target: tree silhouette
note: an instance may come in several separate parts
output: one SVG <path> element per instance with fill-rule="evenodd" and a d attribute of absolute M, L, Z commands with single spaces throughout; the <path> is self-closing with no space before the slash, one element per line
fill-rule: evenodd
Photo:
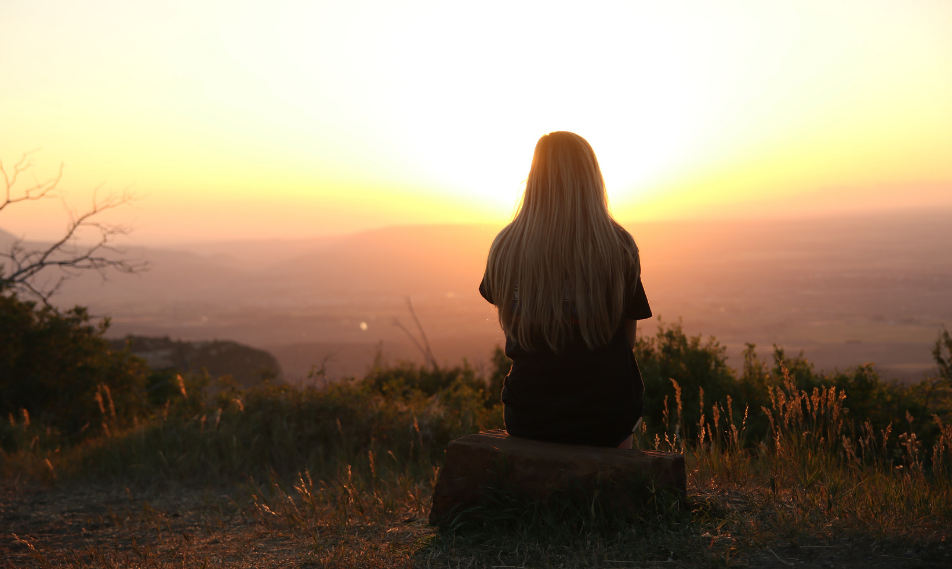
<path fill-rule="evenodd" d="M 123 252 L 113 246 L 114 239 L 131 231 L 128 226 L 107 223 L 100 220 L 103 212 L 120 207 L 133 200 L 133 195 L 127 190 L 119 194 L 111 193 L 103 197 L 99 196 L 97 187 L 91 208 L 80 212 L 71 209 L 63 202 L 69 216 L 69 221 L 63 235 L 52 243 L 28 243 L 22 238 L 14 238 L 7 251 L 0 251 L 0 292 L 10 290 L 34 296 L 48 306 L 49 300 L 69 278 L 87 270 L 97 271 L 105 280 L 107 269 L 130 274 L 147 270 L 147 262 L 122 258 Z M 63 168 L 62 163 L 55 176 L 41 180 L 33 176 L 32 183 L 21 184 L 33 167 L 32 152 L 26 152 L 9 172 L 0 160 L 0 171 L 4 184 L 4 194 L 0 204 L 0 216 L 11 206 L 39 200 L 61 197 L 57 192 L 62 176 Z M 84 244 L 79 242 L 79 235 L 92 232 L 97 238 Z"/>

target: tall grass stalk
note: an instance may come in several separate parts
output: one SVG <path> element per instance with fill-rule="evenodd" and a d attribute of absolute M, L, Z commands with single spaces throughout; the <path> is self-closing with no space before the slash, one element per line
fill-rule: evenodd
<path fill-rule="evenodd" d="M 129 425 L 114 420 L 107 390 L 100 390 L 103 435 L 71 447 L 57 447 L 55 436 L 23 414 L 9 417 L 9 432 L 20 450 L 3 453 L 0 468 L 6 478 L 27 478 L 50 484 L 109 480 L 152 487 L 169 483 L 241 485 L 247 491 L 255 521 L 271 533 L 309 542 L 327 561 L 346 565 L 361 556 L 399 557 L 409 564 L 413 555 L 448 554 L 456 542 L 456 530 L 447 530 L 426 542 L 380 545 L 387 528 L 413 526 L 420 533 L 447 442 L 478 430 L 502 427 L 502 406 L 488 404 L 485 392 L 464 377 L 434 378 L 426 374 L 411 382 L 392 369 L 375 376 L 331 385 L 322 390 L 274 386 L 213 392 L 181 383 L 180 393 L 150 417 Z M 676 550 L 699 559 L 729 559 L 745 549 L 779 538 L 825 540 L 856 532 L 891 539 L 931 540 L 952 538 L 952 425 L 932 416 L 938 434 L 929 448 L 917 437 L 912 418 L 877 430 L 868 420 L 857 428 L 848 411 L 849 395 L 832 385 L 801 390 L 786 371 L 781 386 L 769 386 L 762 413 L 770 427 L 765 437 L 752 436 L 749 426 L 753 410 L 728 396 L 718 401 L 698 389 L 699 420 L 686 429 L 683 402 L 695 398 L 673 379 L 672 410 L 666 405 L 660 430 L 643 423 L 636 434 L 636 446 L 684 453 L 688 469 L 690 510 L 679 515 L 657 501 L 659 516 L 620 524 L 601 524 L 596 513 L 570 505 L 557 513 L 528 504 L 501 502 L 499 524 L 484 525 L 472 543 L 495 543 L 501 548 L 527 542 L 540 557 L 567 543 L 608 543 L 612 558 L 667 560 Z M 506 534 L 485 529 L 493 525 L 508 526 Z"/>
<path fill-rule="evenodd" d="M 702 411 L 698 438 L 686 452 L 690 484 L 696 497 L 743 495 L 748 511 L 758 513 L 745 519 L 746 532 L 753 535 L 782 533 L 832 537 L 845 531 L 871 531 L 880 537 L 921 537 L 948 531 L 952 518 L 952 479 L 949 474 L 952 463 L 952 429 L 934 417 L 941 434 L 929 453 L 922 449 L 911 430 L 899 435 L 900 445 L 890 447 L 891 428 L 876 433 L 867 421 L 857 433 L 849 426 L 846 394 L 834 387 L 816 388 L 809 392 L 798 389 L 789 374 L 785 373 L 783 387 L 770 387 L 769 404 L 763 410 L 770 422 L 770 437 L 751 446 L 744 439 L 747 410 L 736 422 L 732 402 L 727 400 L 727 417 L 719 404 L 713 404 L 710 422 Z"/>

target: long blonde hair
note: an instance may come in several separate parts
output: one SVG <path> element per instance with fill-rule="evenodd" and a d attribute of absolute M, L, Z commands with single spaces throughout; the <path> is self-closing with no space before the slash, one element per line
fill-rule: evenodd
<path fill-rule="evenodd" d="M 589 349 L 606 344 L 621 323 L 626 282 L 634 288 L 640 271 L 638 250 L 632 237 L 610 216 L 604 182 L 594 151 L 585 139 L 573 133 L 560 131 L 543 135 L 536 145 L 523 199 L 515 218 L 495 238 L 488 254 L 485 284 L 498 311 L 499 321 L 508 338 L 526 349 L 533 349 L 533 340 L 540 338 L 554 351 L 560 351 L 578 328 L 585 344 Z"/>

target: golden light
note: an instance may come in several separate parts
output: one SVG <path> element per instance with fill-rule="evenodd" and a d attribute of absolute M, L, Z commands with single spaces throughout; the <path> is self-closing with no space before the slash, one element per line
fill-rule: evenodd
<path fill-rule="evenodd" d="M 573 130 L 590 140 L 600 159 L 616 214 L 625 219 L 682 215 L 766 197 L 789 196 L 826 187 L 952 180 L 952 3 L 933 1 L 890 4 L 853 1 L 731 2 L 706 3 L 578 2 L 287 2 L 241 5 L 217 1 L 144 4 L 107 1 L 91 6 L 53 0 L 18 4 L 8 12 L 0 50 L 11 63 L 0 98 L 0 157 L 7 162 L 24 150 L 41 147 L 44 164 L 67 163 L 66 183 L 77 201 L 101 181 L 116 189 L 131 185 L 145 197 L 138 206 L 139 236 L 151 240 L 308 235 L 403 223 L 502 222 L 514 211 L 538 136 L 554 130 Z M 26 232 L 46 226 L 48 212 L 43 212 L 0 221 L 5 228 Z"/>

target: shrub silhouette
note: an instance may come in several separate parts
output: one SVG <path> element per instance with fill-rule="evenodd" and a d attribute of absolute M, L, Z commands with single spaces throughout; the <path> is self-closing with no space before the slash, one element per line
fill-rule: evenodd
<path fill-rule="evenodd" d="M 790 358 L 782 347 L 773 345 L 773 367 L 758 358 L 755 344 L 747 344 L 740 376 L 727 364 L 726 351 L 714 337 L 687 336 L 679 323 L 666 325 L 661 323 L 655 336 L 639 336 L 634 350 L 645 384 L 645 419 L 647 435 L 671 431 L 686 439 L 696 438 L 702 412 L 710 419 L 715 401 L 725 413 L 729 404 L 735 416 L 742 417 L 747 413 L 746 432 L 748 445 L 764 440 L 771 429 L 764 409 L 770 406 L 770 390 L 784 386 L 787 377 L 796 389 L 809 393 L 815 389 L 834 388 L 846 395 L 845 405 L 850 410 L 844 420 L 853 432 L 860 432 L 868 423 L 877 433 L 891 425 L 916 433 L 919 440 L 927 446 L 932 445 L 940 434 L 938 423 L 932 420 L 934 415 L 946 423 L 952 422 L 952 378 L 948 377 L 952 355 L 952 338 L 946 330 L 940 332 L 933 349 L 933 355 L 938 367 L 938 375 L 915 383 L 884 382 L 871 362 L 840 371 L 819 372 L 800 354 Z"/>
<path fill-rule="evenodd" d="M 16 446 L 7 429 L 15 417 L 51 429 L 46 438 L 75 442 L 113 427 L 121 427 L 145 411 L 147 404 L 143 396 L 147 367 L 143 361 L 123 351 L 112 351 L 102 336 L 110 324 L 106 318 L 94 325 L 86 309 L 78 306 L 63 313 L 49 306 L 38 307 L 36 302 L 21 300 L 14 294 L 0 294 L 0 412 L 7 421 L 3 422 L 4 430 L 0 430 L 0 442 L 7 451 Z"/>
<path fill-rule="evenodd" d="M 221 417 L 241 399 L 252 409 L 260 399 L 263 409 L 276 409 L 303 396 L 302 401 L 351 401 L 323 410 L 319 420 L 309 412 L 300 415 L 301 424 L 324 421 L 330 430 L 339 434 L 338 422 L 349 427 L 345 438 L 362 441 L 356 448 L 363 448 L 372 438 L 398 447 L 413 444 L 415 454 L 423 447 L 437 453 L 450 438 L 481 428 L 502 427 L 500 392 L 512 362 L 497 347 L 486 374 L 480 374 L 466 363 L 449 369 L 403 363 L 386 367 L 380 361 L 366 377 L 305 394 L 284 385 L 245 390 L 204 374 L 149 369 L 144 361 L 124 351 L 112 350 L 102 337 L 108 326 L 108 319 L 95 323 L 81 306 L 62 312 L 8 294 L 0 296 L 0 411 L 7 420 L 0 423 L 0 442 L 5 450 L 48 448 L 74 444 L 93 436 L 121 431 L 138 421 L 160 416 Z M 754 344 L 748 344 L 740 374 L 727 365 L 726 351 L 713 337 L 687 336 L 679 324 L 661 324 L 655 336 L 640 336 L 634 349 L 645 383 L 645 431 L 649 442 L 656 434 L 673 433 L 682 440 L 697 438 L 702 415 L 711 420 L 717 403 L 720 414 L 746 419 L 743 446 L 755 446 L 768 438 L 771 427 L 765 409 L 771 405 L 770 393 L 788 383 L 804 392 L 833 387 L 846 395 L 844 424 L 855 434 L 868 427 L 879 433 L 888 427 L 915 435 L 927 447 L 941 434 L 933 414 L 946 424 L 952 422 L 952 382 L 947 375 L 952 355 L 952 338 L 943 330 L 933 350 L 940 373 L 917 384 L 899 384 L 882 381 L 871 363 L 841 371 L 819 372 L 800 354 L 793 358 L 775 344 L 771 365 L 758 358 Z M 390 407 L 401 410 L 400 421 L 386 420 L 363 434 L 371 411 Z M 899 452 L 895 436 L 889 443 L 894 452 Z M 289 409 L 277 416 L 296 416 Z"/>
<path fill-rule="evenodd" d="M 736 397 L 738 392 L 738 383 L 733 371 L 726 363 L 726 350 L 711 336 L 704 342 L 701 336 L 689 337 L 684 333 L 680 323 L 665 325 L 662 321 L 655 336 L 638 336 L 634 351 L 645 385 L 645 405 L 644 420 L 651 430 L 656 431 L 670 423 L 672 431 L 680 419 L 672 414 L 677 404 L 677 397 L 681 398 L 683 416 L 680 420 L 682 436 L 693 437 L 693 427 L 699 421 L 700 388 L 707 402 L 722 401 L 729 395 Z"/>

